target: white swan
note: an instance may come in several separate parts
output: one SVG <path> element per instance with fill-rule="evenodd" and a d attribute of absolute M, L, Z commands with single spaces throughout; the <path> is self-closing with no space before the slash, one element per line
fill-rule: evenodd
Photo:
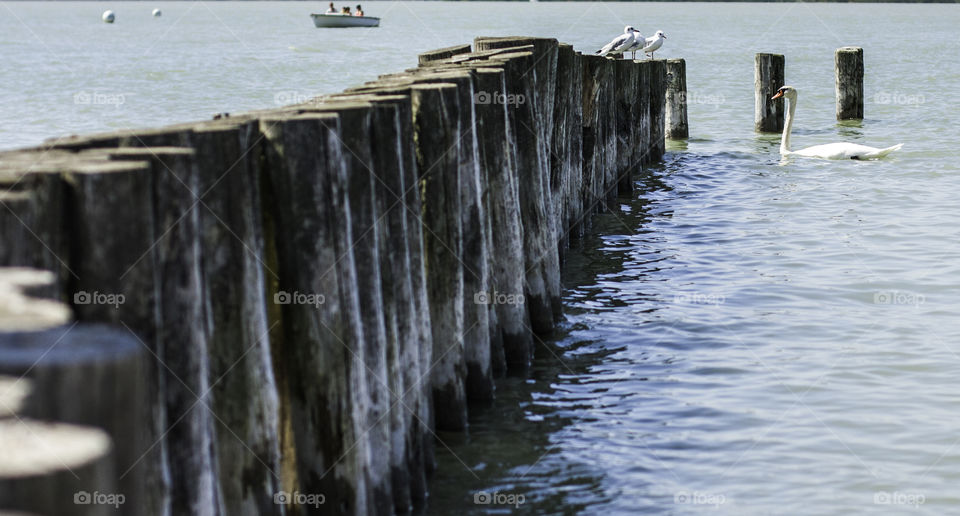
<path fill-rule="evenodd" d="M 652 58 L 655 51 L 662 47 L 666 37 L 663 31 L 657 31 L 655 35 L 644 40 L 644 44 L 642 51 Z"/>
<path fill-rule="evenodd" d="M 790 138 L 797 101 L 797 90 L 790 86 L 782 86 L 771 100 L 783 97 L 789 100 L 789 108 L 781 140 L 780 154 L 784 156 L 800 156 L 827 159 L 849 159 L 860 160 L 881 158 L 901 148 L 904 144 L 899 144 L 886 148 L 877 148 L 858 144 L 842 142 L 818 145 L 795 151 L 790 151 Z"/>
<path fill-rule="evenodd" d="M 609 52 L 622 52 L 631 47 L 632 47 L 635 41 L 637 30 L 631 26 L 627 26 L 624 30 L 624 33 L 615 38 L 609 43 L 595 53 L 605 57 Z"/>

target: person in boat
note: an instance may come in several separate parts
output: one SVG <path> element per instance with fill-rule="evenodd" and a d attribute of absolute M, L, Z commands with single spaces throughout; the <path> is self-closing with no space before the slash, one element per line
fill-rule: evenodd
<path fill-rule="evenodd" d="M 360 4 L 359 3 L 356 7 L 355 16 L 364 16 L 364 14 L 362 8 Z"/>
<path fill-rule="evenodd" d="M 351 16 L 350 7 L 346 6 L 342 8 L 341 13 L 341 14 Z"/>
<path fill-rule="evenodd" d="M 333 2 L 329 2 L 329 7 L 325 14 L 337 14 L 337 12 Z"/>

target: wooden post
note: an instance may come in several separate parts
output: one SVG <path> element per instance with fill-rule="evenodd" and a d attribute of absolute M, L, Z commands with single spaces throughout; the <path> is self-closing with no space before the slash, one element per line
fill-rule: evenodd
<path fill-rule="evenodd" d="M 521 219 L 515 154 L 509 151 L 515 144 L 509 121 L 511 111 L 519 108 L 519 97 L 513 95 L 514 103 L 489 103 L 476 106 L 479 126 L 482 130 L 478 138 L 484 189 L 483 195 L 491 231 L 490 253 L 491 269 L 490 294 L 499 293 L 516 302 L 492 303 L 499 328 L 491 337 L 493 348 L 491 359 L 494 372 L 502 374 L 506 369 L 506 349 L 531 350 L 532 346 L 527 305 L 522 300 L 525 273 L 522 226 L 516 222 Z M 507 89 L 503 67 L 477 69 L 478 82 L 485 91 L 510 95 L 514 93 Z M 486 66 L 495 66 L 494 62 Z"/>
<path fill-rule="evenodd" d="M 462 225 L 460 202 L 460 171 L 457 147 L 459 138 L 458 117 L 459 102 L 457 88 L 454 84 L 439 83 L 412 87 L 413 125 L 417 135 L 416 145 L 417 163 L 423 195 L 422 216 L 424 227 L 424 247 L 427 277 L 427 288 L 432 326 L 434 364 L 431 373 L 436 428 L 442 430 L 463 430 L 466 426 L 465 362 L 463 353 L 464 285 L 461 259 Z"/>
<path fill-rule="evenodd" d="M 264 208 L 268 241 L 279 277 L 268 296 L 281 310 L 272 312 L 273 317 L 279 316 L 283 326 L 281 346 L 288 392 L 284 394 L 290 405 L 300 492 L 324 494 L 331 512 L 360 515 L 373 512 L 369 502 L 368 474 L 370 467 L 367 412 L 370 404 L 366 375 L 357 278 L 352 251 L 353 237 L 349 220 L 348 182 L 339 117 L 332 113 L 295 115 L 281 113 L 259 120 L 265 140 Z"/>
<path fill-rule="evenodd" d="M 582 57 L 584 64 L 583 118 L 584 188 L 583 192 L 585 211 L 595 212 L 604 210 L 611 196 L 615 197 L 616 189 L 613 172 L 616 168 L 617 144 L 615 118 L 614 114 L 615 102 L 614 81 L 615 61 L 600 56 L 586 55 Z"/>
<path fill-rule="evenodd" d="M 689 137 L 687 102 L 686 68 L 684 59 L 670 59 L 666 61 L 667 71 L 667 77 L 666 108 L 665 113 L 666 137 L 672 139 L 684 139 Z"/>
<path fill-rule="evenodd" d="M 114 442 L 113 463 L 117 492 L 123 495 L 130 507 L 146 507 L 147 480 L 146 467 L 132 468 L 152 445 L 149 428 L 151 407 L 145 373 L 147 352 L 129 332 L 98 325 L 67 325 L 44 331 L 0 333 L 0 373 L 29 379 L 32 391 L 17 413 L 18 417 L 85 425 L 104 429 Z M 65 506 L 58 513 L 69 513 Z"/>
<path fill-rule="evenodd" d="M 779 132 L 783 130 L 784 122 L 784 102 L 771 100 L 772 96 L 784 85 L 785 78 L 784 74 L 785 60 L 782 54 L 757 53 L 755 57 L 755 131 L 760 132 Z"/>
<path fill-rule="evenodd" d="M 836 50 L 835 59 L 836 116 L 837 120 L 862 119 L 864 115 L 864 91 L 863 84 L 864 72 L 863 51 L 862 47 L 843 47 Z"/>
<path fill-rule="evenodd" d="M 61 162 L 74 159 L 71 154 L 63 151 L 52 151 L 48 153 L 27 151 L 6 154 L 0 157 L 0 240 L 5 243 L 0 246 L 0 265 L 32 267 L 54 272 L 54 281 L 42 288 L 42 296 L 50 298 L 60 298 L 71 273 L 68 263 L 69 258 L 66 229 L 63 223 L 62 211 L 64 204 L 63 184 L 57 174 Z"/>
<path fill-rule="evenodd" d="M 647 92 L 645 102 L 647 109 L 644 115 L 645 121 L 643 125 L 645 136 L 643 143 L 643 164 L 650 164 L 661 160 L 665 152 L 665 114 L 667 79 L 666 60 L 647 60 L 647 70 L 643 75 Z"/>
<path fill-rule="evenodd" d="M 647 63 L 628 60 L 614 61 L 616 86 L 614 90 L 616 95 L 615 114 L 617 141 L 617 163 L 616 170 L 618 195 L 630 196 L 632 189 L 632 175 L 641 170 L 643 154 L 647 149 L 643 146 L 644 128 L 648 93 L 643 87 L 647 86 L 640 77 L 647 67 Z"/>
<path fill-rule="evenodd" d="M 551 165 L 551 185 L 558 244 L 561 251 L 566 247 L 569 238 L 578 236 L 580 229 L 579 221 L 582 217 L 582 204 L 578 199 L 582 184 L 582 152 L 583 124 L 582 109 L 583 73 L 580 54 L 574 51 L 572 45 L 560 44 L 558 48 L 556 89 L 552 140 Z"/>
<path fill-rule="evenodd" d="M 53 514 L 69 516 L 104 516 L 128 511 L 137 512 L 135 507 L 126 505 L 127 501 L 117 487 L 111 449 L 112 443 L 107 433 L 99 429 L 62 423 L 48 423 L 25 418 L 0 419 L 0 492 L 0 507 L 49 515 Z M 93 503 L 92 496 L 104 496 L 97 499 L 99 503 Z"/>
<path fill-rule="evenodd" d="M 470 51 L 470 44 L 463 44 L 459 45 L 453 46 L 422 53 L 418 57 L 419 65 L 424 66 L 436 61 L 444 60 L 457 55 L 471 52 Z"/>
<path fill-rule="evenodd" d="M 549 146 L 539 122 L 543 116 L 539 106 L 544 101 L 538 98 L 541 92 L 529 71 L 536 66 L 537 55 L 529 52 L 496 55 L 494 60 L 504 66 L 507 90 L 512 94 L 523 95 L 525 102 L 508 111 L 515 145 L 510 152 L 515 152 L 523 230 L 526 279 L 524 299 L 528 306 L 531 326 L 534 332 L 544 334 L 553 331 L 554 293 L 559 304 L 559 259 L 552 222 L 553 205 L 549 188 Z M 506 349 L 507 368 L 526 368 L 532 356 L 532 350 Z M 552 97 L 549 109 L 553 109 Z"/>
<path fill-rule="evenodd" d="M 101 429 L 60 423 L 41 423 L 38 418 L 92 421 L 114 434 L 119 453 L 126 453 L 145 435 L 143 431 L 148 424 L 139 412 L 147 404 L 140 398 L 145 392 L 140 366 L 144 350 L 128 335 L 103 328 L 68 325 L 69 312 L 66 306 L 54 301 L 29 297 L 25 290 L 53 283 L 55 276 L 47 271 L 17 268 L 0 268 L 0 373 L 11 374 L 0 378 L 0 508 L 37 511 L 42 514 L 97 515 L 114 513 L 114 508 L 86 499 L 96 492 L 111 496 L 123 506 L 128 499 L 135 508 L 142 502 L 143 478 L 139 476 L 120 490 L 110 435 Z"/>
<path fill-rule="evenodd" d="M 346 167 L 346 182 L 347 203 L 344 207 L 348 213 L 353 256 L 357 277 L 357 290 L 363 334 L 363 356 L 369 398 L 366 417 L 363 426 L 367 431 L 372 445 L 369 451 L 370 468 L 368 472 L 368 485 L 372 514 L 393 514 L 390 466 L 391 420 L 388 413 L 390 409 L 390 392 L 387 376 L 387 339 L 381 278 L 380 240 L 386 237 L 383 233 L 386 228 L 380 224 L 376 194 L 378 181 L 370 138 L 372 129 L 373 105 L 365 102 L 344 102 L 331 107 L 340 117 L 342 154 Z M 392 165 L 396 174 L 396 155 Z"/>
<path fill-rule="evenodd" d="M 531 298 L 526 299 L 530 305 L 530 313 L 533 330 L 538 333 L 551 333 L 555 322 L 562 313 L 559 256 L 557 239 L 558 235 L 554 228 L 554 205 L 550 188 L 550 167 L 557 75 L 558 41 L 550 38 L 528 38 L 516 37 L 494 38 L 477 37 L 474 44 L 477 51 L 533 45 L 532 59 L 524 70 L 509 74 L 507 87 L 515 90 L 517 83 L 526 83 L 529 90 L 525 96 L 526 102 L 524 106 L 533 111 L 531 122 L 519 124 L 515 129 L 519 139 L 519 131 L 533 132 L 536 144 L 532 150 L 536 150 L 538 162 L 536 169 L 519 168 L 523 174 L 527 169 L 541 185 L 529 193 L 542 198 L 543 209 L 542 218 L 528 218 L 526 212 L 523 219 L 525 234 L 532 233 L 535 237 L 539 231 L 545 231 L 542 244 L 545 248 L 541 250 L 527 248 L 528 270 L 539 267 L 543 271 L 547 297 L 541 301 L 550 311 L 542 314 L 534 305 L 538 300 Z M 515 53 L 498 55 L 493 59 L 508 61 L 526 60 Z M 521 187 L 522 197 L 529 187 Z M 521 206 L 527 204 L 521 198 Z"/>

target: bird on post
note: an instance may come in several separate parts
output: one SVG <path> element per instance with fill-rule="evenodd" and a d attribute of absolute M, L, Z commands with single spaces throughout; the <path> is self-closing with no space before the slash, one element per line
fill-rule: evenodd
<path fill-rule="evenodd" d="M 612 52 L 618 53 L 626 51 L 636 43 L 636 39 L 639 35 L 639 32 L 631 26 L 626 26 L 623 33 L 615 38 L 595 53 L 604 56 Z"/>
<path fill-rule="evenodd" d="M 644 39 L 645 43 L 642 50 L 649 58 L 652 58 L 655 51 L 662 47 L 666 37 L 662 30 L 658 30 L 654 36 Z"/>

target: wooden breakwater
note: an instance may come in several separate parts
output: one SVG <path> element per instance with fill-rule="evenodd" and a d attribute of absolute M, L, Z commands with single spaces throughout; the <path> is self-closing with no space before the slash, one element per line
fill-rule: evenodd
<path fill-rule="evenodd" d="M 465 431 L 469 406 L 495 397 L 494 377 L 510 372 L 523 373 L 531 363 L 538 336 L 551 333 L 560 316 L 560 265 L 565 247 L 588 229 L 591 215 L 631 188 L 630 176 L 663 156 L 667 78 L 665 61 L 619 61 L 580 53 L 549 38 L 488 38 L 420 55 L 419 67 L 302 104 L 164 128 L 58 139 L 43 147 L 0 154 L 0 265 L 49 270 L 49 284 L 28 284 L 32 294 L 69 303 L 75 323 L 58 316 L 29 328 L 14 328 L 0 312 L 0 373 L 31 382 L 32 392 L 0 416 L 0 456 L 20 446 L 3 432 L 10 419 L 60 421 L 89 444 L 90 475 L 67 464 L 70 482 L 50 481 L 41 501 L 22 485 L 39 473 L 0 469 L 0 507 L 55 514 L 96 514 L 117 512 L 105 495 L 124 495 L 120 512 L 150 515 L 359 514 L 403 513 L 424 501 L 434 464 L 435 431 Z M 14 311 L 45 302 L 24 298 L 22 279 L 4 282 L 0 274 L 0 306 Z M 4 362 L 4 350 L 16 348 L 18 359 Z"/>

